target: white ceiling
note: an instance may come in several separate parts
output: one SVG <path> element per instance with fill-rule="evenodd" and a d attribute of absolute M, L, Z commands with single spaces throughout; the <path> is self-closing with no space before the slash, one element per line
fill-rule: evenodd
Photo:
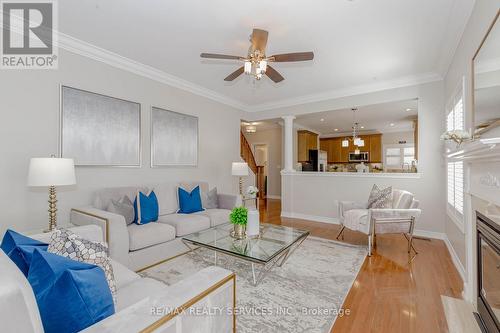
<path fill-rule="evenodd" d="M 125 0 L 66 0 L 59 2 L 59 29 L 62 33 L 154 68 L 186 81 L 198 90 L 210 91 L 211 98 L 230 100 L 248 110 L 264 105 L 317 94 L 325 94 L 348 90 L 359 86 L 401 81 L 409 82 L 438 77 L 446 71 L 475 0 L 345 0 L 285 1 L 183 0 L 172 1 L 158 0 L 141 1 Z M 282 63 L 273 65 L 287 80 L 275 85 L 268 78 L 255 83 L 245 75 L 228 84 L 222 79 L 237 68 L 239 64 L 229 61 L 200 60 L 199 53 L 206 52 L 245 55 L 249 46 L 248 37 L 254 27 L 269 30 L 268 54 L 303 51 L 315 51 L 315 61 L 299 63 Z"/>
<path fill-rule="evenodd" d="M 360 133 L 370 133 L 377 132 L 381 133 L 409 131 L 413 129 L 413 124 L 412 120 L 415 119 L 418 113 L 418 100 L 407 100 L 359 107 L 357 109 L 355 119 L 364 129 L 360 129 Z M 347 134 L 352 133 L 352 127 L 354 122 L 352 109 L 342 109 L 340 110 L 330 111 L 297 116 L 296 123 L 304 127 L 319 133 L 324 136 Z"/>

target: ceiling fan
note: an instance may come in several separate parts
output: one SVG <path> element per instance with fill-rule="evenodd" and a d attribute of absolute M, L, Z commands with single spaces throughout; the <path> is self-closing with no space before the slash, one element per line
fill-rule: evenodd
<path fill-rule="evenodd" d="M 204 53 L 199 54 L 202 58 L 215 59 L 235 60 L 244 62 L 244 65 L 239 68 L 224 79 L 226 81 L 232 81 L 244 73 L 248 75 L 252 75 L 255 79 L 260 80 L 263 75 L 267 75 L 270 79 L 276 83 L 283 81 L 284 77 L 272 67 L 268 65 L 271 62 L 285 62 L 308 61 L 314 58 L 314 52 L 304 52 L 280 54 L 270 56 L 266 56 L 265 50 L 266 48 L 268 37 L 268 31 L 257 29 L 253 29 L 253 33 L 250 37 L 251 46 L 249 48 L 247 57 L 220 54 Z"/>

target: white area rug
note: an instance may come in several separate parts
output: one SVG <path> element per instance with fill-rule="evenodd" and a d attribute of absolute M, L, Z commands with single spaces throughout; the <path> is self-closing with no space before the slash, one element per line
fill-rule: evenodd
<path fill-rule="evenodd" d="M 251 285 L 251 268 L 250 264 L 226 255 L 218 254 L 218 265 L 235 272 L 237 276 L 237 306 L 246 313 L 237 315 L 237 332 L 329 332 L 356 276 L 360 269 L 366 255 L 366 248 L 341 243 L 313 237 L 308 237 L 282 267 L 274 267 L 257 287 Z M 213 251 L 198 248 L 198 254 L 189 253 L 145 271 L 140 274 L 170 285 L 203 268 L 213 264 Z"/>

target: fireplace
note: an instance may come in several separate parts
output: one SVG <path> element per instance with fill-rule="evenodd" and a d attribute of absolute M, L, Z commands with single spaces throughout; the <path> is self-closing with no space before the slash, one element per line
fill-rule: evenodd
<path fill-rule="evenodd" d="M 477 311 L 476 318 L 482 327 L 484 332 L 493 333 L 500 332 L 500 226 L 495 222 L 478 212 L 476 212 L 477 224 L 477 268 L 478 288 Z"/>

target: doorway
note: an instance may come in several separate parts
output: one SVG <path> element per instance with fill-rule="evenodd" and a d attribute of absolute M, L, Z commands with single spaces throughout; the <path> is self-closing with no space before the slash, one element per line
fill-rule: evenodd
<path fill-rule="evenodd" d="M 254 144 L 253 146 L 255 161 L 256 161 L 257 169 L 256 179 L 257 187 L 259 190 L 259 198 L 266 198 L 267 191 L 268 169 L 268 144 Z"/>

